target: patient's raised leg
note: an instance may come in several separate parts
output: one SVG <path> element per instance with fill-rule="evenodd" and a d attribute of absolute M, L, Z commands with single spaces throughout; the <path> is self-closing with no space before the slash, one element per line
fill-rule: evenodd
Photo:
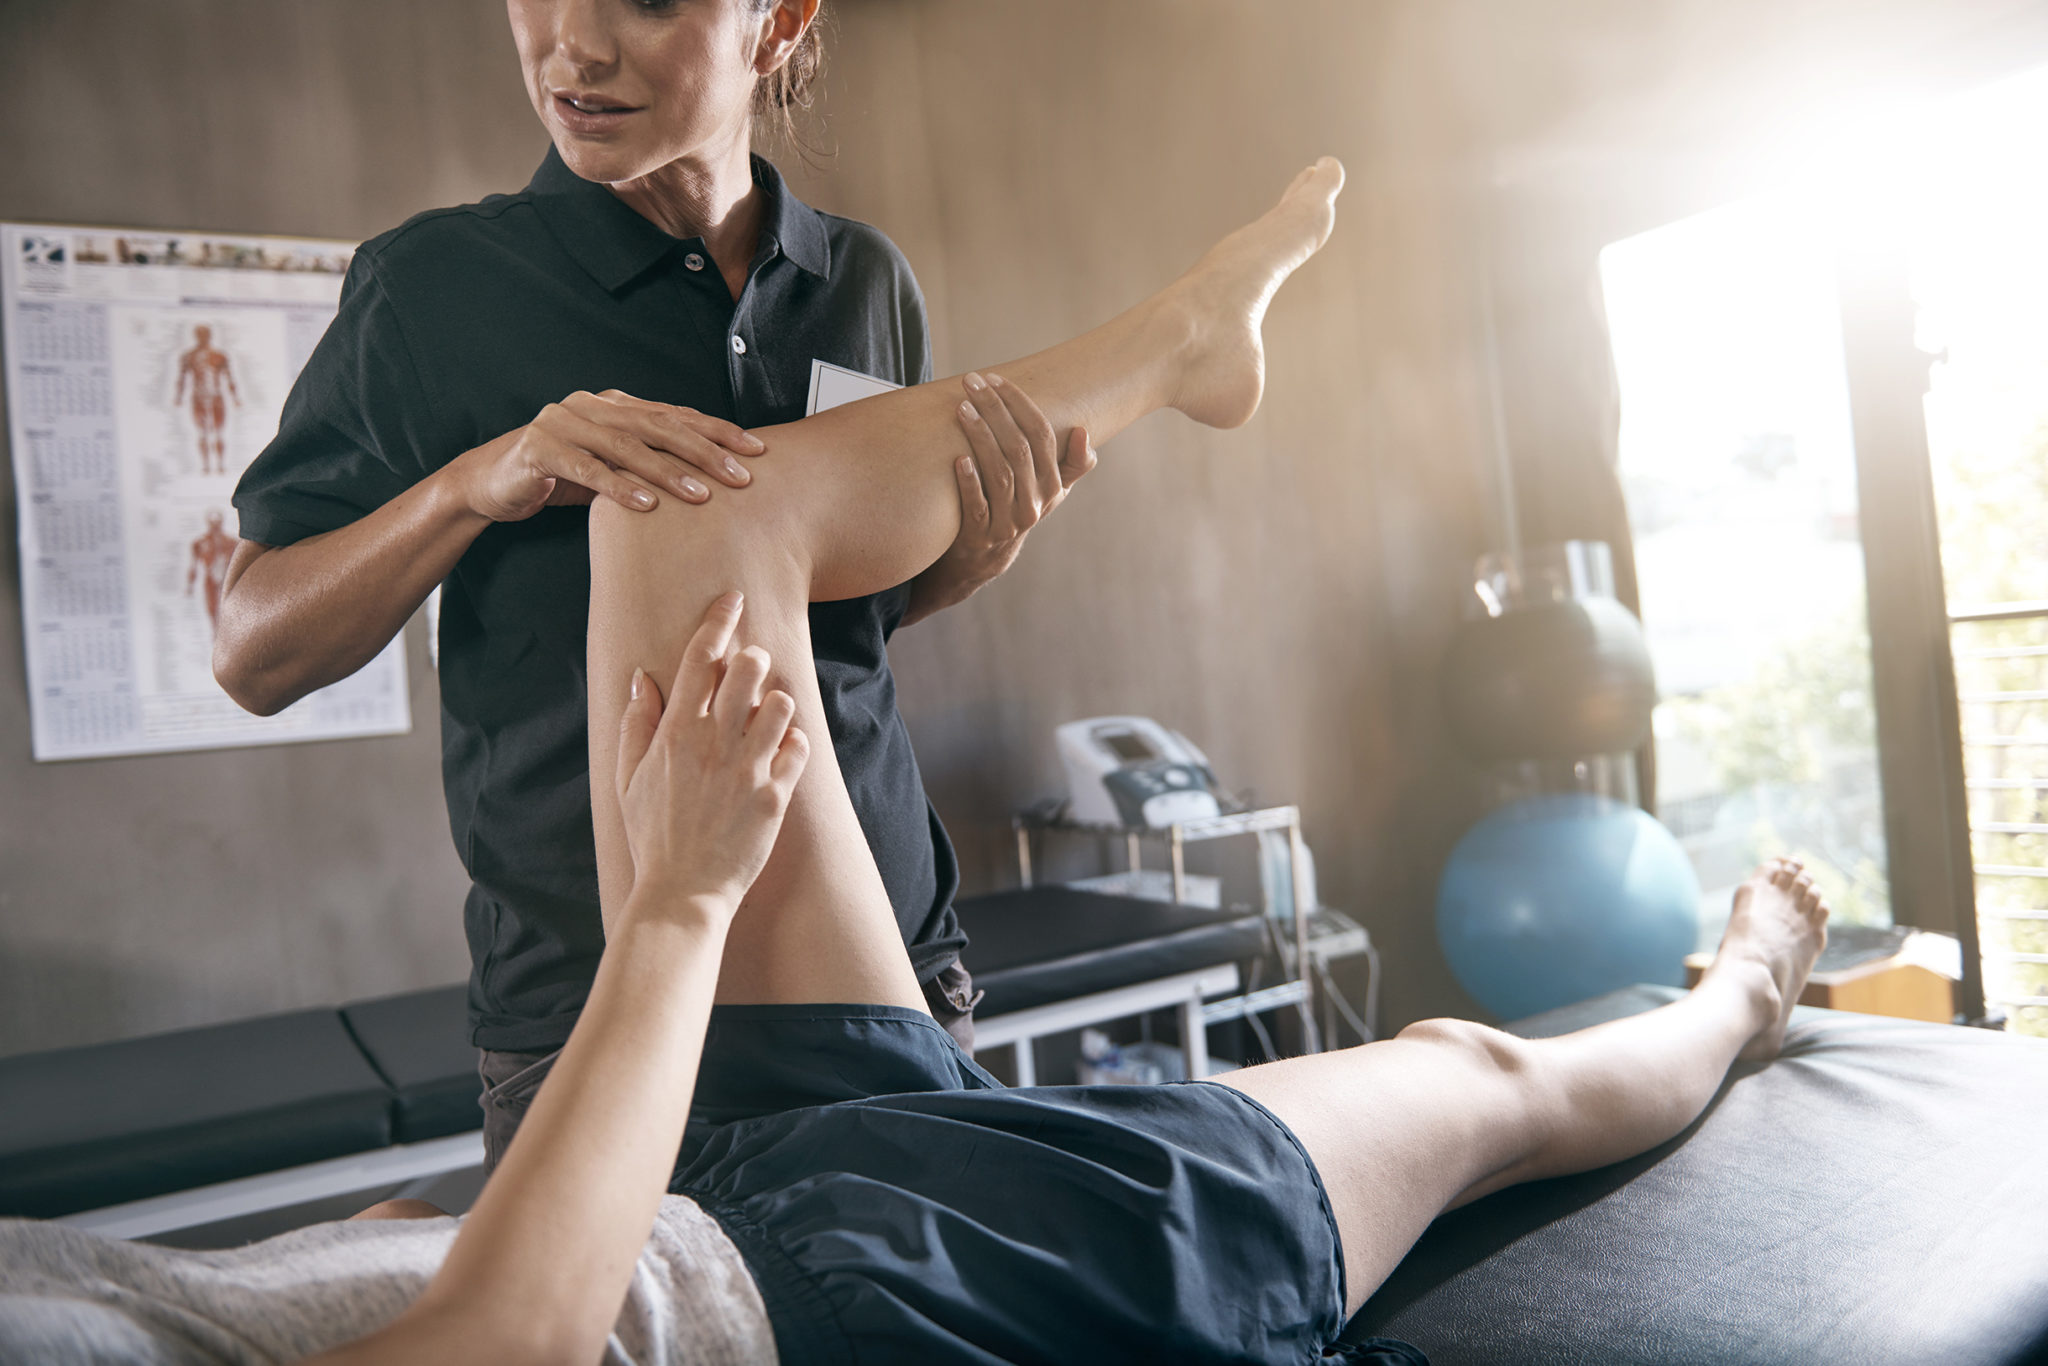
<path fill-rule="evenodd" d="M 747 598 L 739 644 L 765 647 L 775 661 L 775 683 L 798 701 L 797 723 L 818 743 L 827 738 L 808 635 L 807 604 L 879 591 L 912 578 L 940 556 L 958 533 L 956 383 L 940 382 L 881 396 L 761 433 L 769 448 L 746 492 L 694 507 L 669 500 L 651 513 L 631 513 L 601 500 L 591 511 L 592 585 L 588 664 L 592 791 L 602 902 L 608 915 L 622 903 L 632 875 L 613 789 L 617 726 L 636 665 L 658 680 L 672 678 L 688 636 L 712 598 L 737 587 Z M 1328 238 L 1343 170 L 1327 158 L 1298 176 L 1272 211 L 1227 238 L 1167 289 L 1081 337 L 1005 366 L 999 372 L 1036 401 L 1058 429 L 1082 426 L 1103 441 L 1146 412 L 1169 405 L 1215 425 L 1243 422 L 1258 402 L 1264 375 L 1259 326 L 1274 290 Z M 895 919 L 836 764 L 814 743 L 812 760 L 794 795 L 773 855 L 728 935 L 720 1002 L 868 1002 L 924 1008 Z"/>
<path fill-rule="evenodd" d="M 1356 1310 L 1441 1212 L 1516 1183 L 1591 1169 L 1637 1155 L 1677 1135 L 1702 1113 L 1738 1056 L 1757 1062 L 1776 1055 L 1790 1011 L 1825 940 L 1826 906 L 1797 864 L 1781 860 L 1760 870 L 1741 888 L 1716 960 L 1692 994 L 1662 1009 L 1552 1039 L 1527 1041 L 1467 1020 L 1421 1021 L 1389 1041 L 1251 1068 L 1218 1079 L 1265 1104 L 1301 1139 L 1322 1178 L 1335 1210 L 1345 1257 L 1348 1313 Z"/>

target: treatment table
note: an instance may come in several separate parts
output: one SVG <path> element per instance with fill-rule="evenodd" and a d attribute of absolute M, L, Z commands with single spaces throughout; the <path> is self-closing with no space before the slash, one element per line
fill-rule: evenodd
<path fill-rule="evenodd" d="M 1799 1008 L 1782 1059 L 1768 1067 L 1739 1066 L 1706 1115 L 1681 1137 L 1629 1163 L 1501 1192 L 1441 1218 L 1352 1322 L 1349 1334 L 1407 1339 L 1439 1366 L 1832 1366 L 2018 1366 L 2048 1359 L 2048 1045 L 1979 1030 Z M 291 1205 L 357 1192 L 363 1204 L 403 1182 L 475 1165 L 479 1158 L 476 1068 L 458 987 L 102 1045 L 0 1059 L 0 1215 L 58 1217 L 117 1236 L 148 1236 Z M 1546 1036 L 1656 1006 L 1677 991 L 1641 986 L 1519 1023 L 1518 1033 Z M 1166 981 L 1191 971 L 1190 943 L 1227 955 L 1244 950 L 1228 933 L 1209 938 L 1181 927 L 1172 951 L 1129 954 L 1128 972 Z M 1026 954 L 1006 991 L 1018 1012 L 1047 1009 L 1048 957 Z M 1091 993 L 1116 989 L 1100 947 L 1085 951 Z"/>
<path fill-rule="evenodd" d="M 1643 1156 L 1586 1174 L 1510 1188 L 1440 1218 L 1348 1326 L 1347 1336 L 1392 1336 L 1416 1344 L 1436 1366 L 2022 1366 L 2048 1361 L 2048 1043 L 1972 1029 L 1797 1007 L 1780 1060 L 1768 1066 L 1739 1064 L 1704 1117 L 1678 1138 Z M 1511 1025 L 1526 1038 L 1554 1035 L 1651 1008 L 1680 994 L 1673 988 L 1635 987 Z"/>

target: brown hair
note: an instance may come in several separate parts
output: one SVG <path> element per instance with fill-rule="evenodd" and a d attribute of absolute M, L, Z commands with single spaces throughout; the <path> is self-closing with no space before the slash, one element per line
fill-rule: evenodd
<path fill-rule="evenodd" d="M 753 96 L 752 111 L 755 116 L 758 131 L 786 142 L 806 157 L 819 150 L 808 141 L 798 126 L 798 113 L 812 110 L 816 86 L 825 64 L 822 30 L 826 20 L 826 0 L 821 0 L 815 17 L 784 63 L 757 83 Z M 767 13 L 779 0 L 754 0 L 755 13 Z"/>

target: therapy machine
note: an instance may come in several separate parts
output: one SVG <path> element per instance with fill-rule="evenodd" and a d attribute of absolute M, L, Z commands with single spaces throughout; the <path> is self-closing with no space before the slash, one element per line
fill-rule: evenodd
<path fill-rule="evenodd" d="M 1106 716 L 1068 722 L 1056 728 L 1056 740 L 1069 785 L 1068 817 L 1078 823 L 1134 828 L 1158 828 L 1220 814 L 1215 776 L 1204 753 L 1184 736 L 1147 717 Z"/>

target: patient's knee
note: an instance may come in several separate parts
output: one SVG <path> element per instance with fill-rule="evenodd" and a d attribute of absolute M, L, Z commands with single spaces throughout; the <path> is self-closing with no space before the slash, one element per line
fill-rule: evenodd
<path fill-rule="evenodd" d="M 759 566 L 792 567 L 807 562 L 797 552 L 795 518 L 789 502 L 773 481 L 762 479 L 744 489 L 719 488 L 708 503 L 691 505 L 670 493 L 653 510 L 629 510 L 607 499 L 597 499 L 590 508 L 589 532 L 594 584 L 622 573 L 634 577 Z"/>
<path fill-rule="evenodd" d="M 1460 1060 L 1516 1080 L 1525 1079 L 1531 1070 L 1533 1059 L 1529 1041 L 1474 1021 L 1452 1018 L 1418 1020 L 1402 1029 L 1397 1037 L 1402 1040 L 1442 1049 Z"/>

